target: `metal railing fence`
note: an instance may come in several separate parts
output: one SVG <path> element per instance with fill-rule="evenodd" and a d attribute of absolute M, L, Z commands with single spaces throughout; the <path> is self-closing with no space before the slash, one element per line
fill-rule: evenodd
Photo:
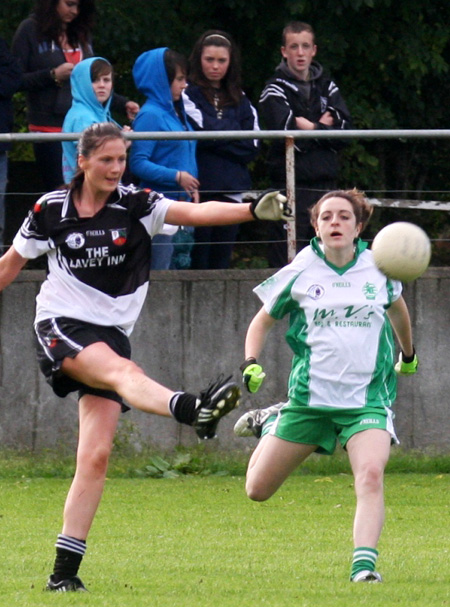
<path fill-rule="evenodd" d="M 143 132 L 128 132 L 124 133 L 129 140 L 141 139 L 170 140 L 235 139 L 283 139 L 287 138 L 300 139 L 361 139 L 365 140 L 376 139 L 450 139 L 450 129 L 385 129 L 380 130 L 370 129 L 354 129 L 350 130 L 317 130 L 311 131 L 289 130 L 229 131 L 215 131 Z M 11 142 L 64 141 L 77 140 L 81 133 L 41 133 L 0 133 L 0 142 Z"/>
<path fill-rule="evenodd" d="M 291 207 L 295 212 L 295 141 L 302 139 L 372 140 L 391 139 L 403 140 L 450 139 L 450 129 L 393 129 L 377 130 L 373 129 L 359 130 L 320 130 L 308 131 L 290 130 L 224 131 L 136 132 L 124 132 L 125 137 L 130 140 L 203 140 L 242 139 L 265 140 L 284 139 L 286 144 L 286 191 Z M 450 201 L 433 201 L 402 199 L 398 198 L 390 199 L 368 197 L 372 205 L 379 207 L 400 208 L 421 210 L 450 211 Z M 0 142 L 15 143 L 53 141 L 77 141 L 81 133 L 44 133 L 29 132 L 25 133 L 0 133 Z M 295 255 L 295 222 L 288 222 L 288 259 L 292 259 Z"/>

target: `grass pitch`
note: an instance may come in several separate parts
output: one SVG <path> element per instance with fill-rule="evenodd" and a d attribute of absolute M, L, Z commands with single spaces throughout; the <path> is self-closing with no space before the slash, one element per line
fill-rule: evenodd
<path fill-rule="evenodd" d="M 355 606 L 444 607 L 450 606 L 450 508 L 449 503 L 450 477 L 448 473 L 388 473 L 386 479 L 386 523 L 380 544 L 379 570 L 384 576 L 385 584 L 350 584 L 348 578 L 352 552 L 351 532 L 354 504 L 352 476 L 344 471 L 327 475 L 310 473 L 291 477 L 272 499 L 264 503 L 253 503 L 245 497 L 243 476 L 181 476 L 177 478 L 110 478 L 88 542 L 88 550 L 79 574 L 91 593 L 63 595 L 42 592 L 53 563 L 55 537 L 60 530 L 63 501 L 70 483 L 70 478 L 47 478 L 9 474 L 0 477 L 0 533 L 2 549 L 2 575 L 0 579 L 0 603 L 1 607 L 61 605 L 184 607 L 316 606 L 351 607 Z"/>

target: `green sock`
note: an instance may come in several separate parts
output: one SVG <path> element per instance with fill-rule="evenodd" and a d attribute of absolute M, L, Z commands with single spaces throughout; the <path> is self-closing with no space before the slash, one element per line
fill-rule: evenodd
<path fill-rule="evenodd" d="M 362 570 L 375 571 L 375 568 L 378 555 L 378 551 L 375 549 L 367 547 L 359 547 L 354 549 L 353 555 L 353 559 L 351 573 L 351 578 L 355 577 L 355 574 Z"/>

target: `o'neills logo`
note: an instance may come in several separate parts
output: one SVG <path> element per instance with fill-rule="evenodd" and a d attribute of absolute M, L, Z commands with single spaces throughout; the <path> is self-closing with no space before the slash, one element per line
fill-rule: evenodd
<path fill-rule="evenodd" d="M 74 233 L 67 236 L 66 241 L 65 241 L 68 247 L 72 249 L 79 249 L 83 247 L 85 243 L 85 239 L 83 234 L 79 233 Z"/>

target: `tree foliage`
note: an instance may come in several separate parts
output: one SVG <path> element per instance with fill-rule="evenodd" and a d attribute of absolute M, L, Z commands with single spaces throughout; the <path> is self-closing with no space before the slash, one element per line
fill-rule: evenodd
<path fill-rule="evenodd" d="M 131 69 L 135 58 L 143 51 L 160 46 L 169 46 L 188 55 L 196 38 L 207 28 L 224 29 L 233 35 L 241 48 L 245 90 L 255 104 L 265 81 L 279 62 L 282 27 L 290 20 L 302 20 L 313 24 L 317 35 L 318 59 L 335 78 L 351 110 L 356 129 L 436 129 L 448 127 L 447 106 L 450 91 L 449 76 L 450 50 L 450 4 L 444 0 L 409 0 L 403 3 L 392 0 L 285 0 L 275 3 L 271 0 L 223 0 L 219 3 L 214 0 L 131 0 L 97 0 L 98 16 L 94 36 L 94 47 L 97 54 L 105 56 L 114 64 L 117 76 L 116 89 L 141 102 L 132 82 Z M 380 140 L 374 142 L 354 141 L 346 148 L 341 175 L 342 185 L 355 185 L 381 194 L 405 192 L 405 197 L 424 197 L 428 191 L 434 196 L 449 189 L 447 162 L 450 142 L 443 140 Z M 3 35 L 9 42 L 19 22 L 29 14 L 33 4 L 32 0 L 9 0 L 0 6 L 0 24 Z"/>

